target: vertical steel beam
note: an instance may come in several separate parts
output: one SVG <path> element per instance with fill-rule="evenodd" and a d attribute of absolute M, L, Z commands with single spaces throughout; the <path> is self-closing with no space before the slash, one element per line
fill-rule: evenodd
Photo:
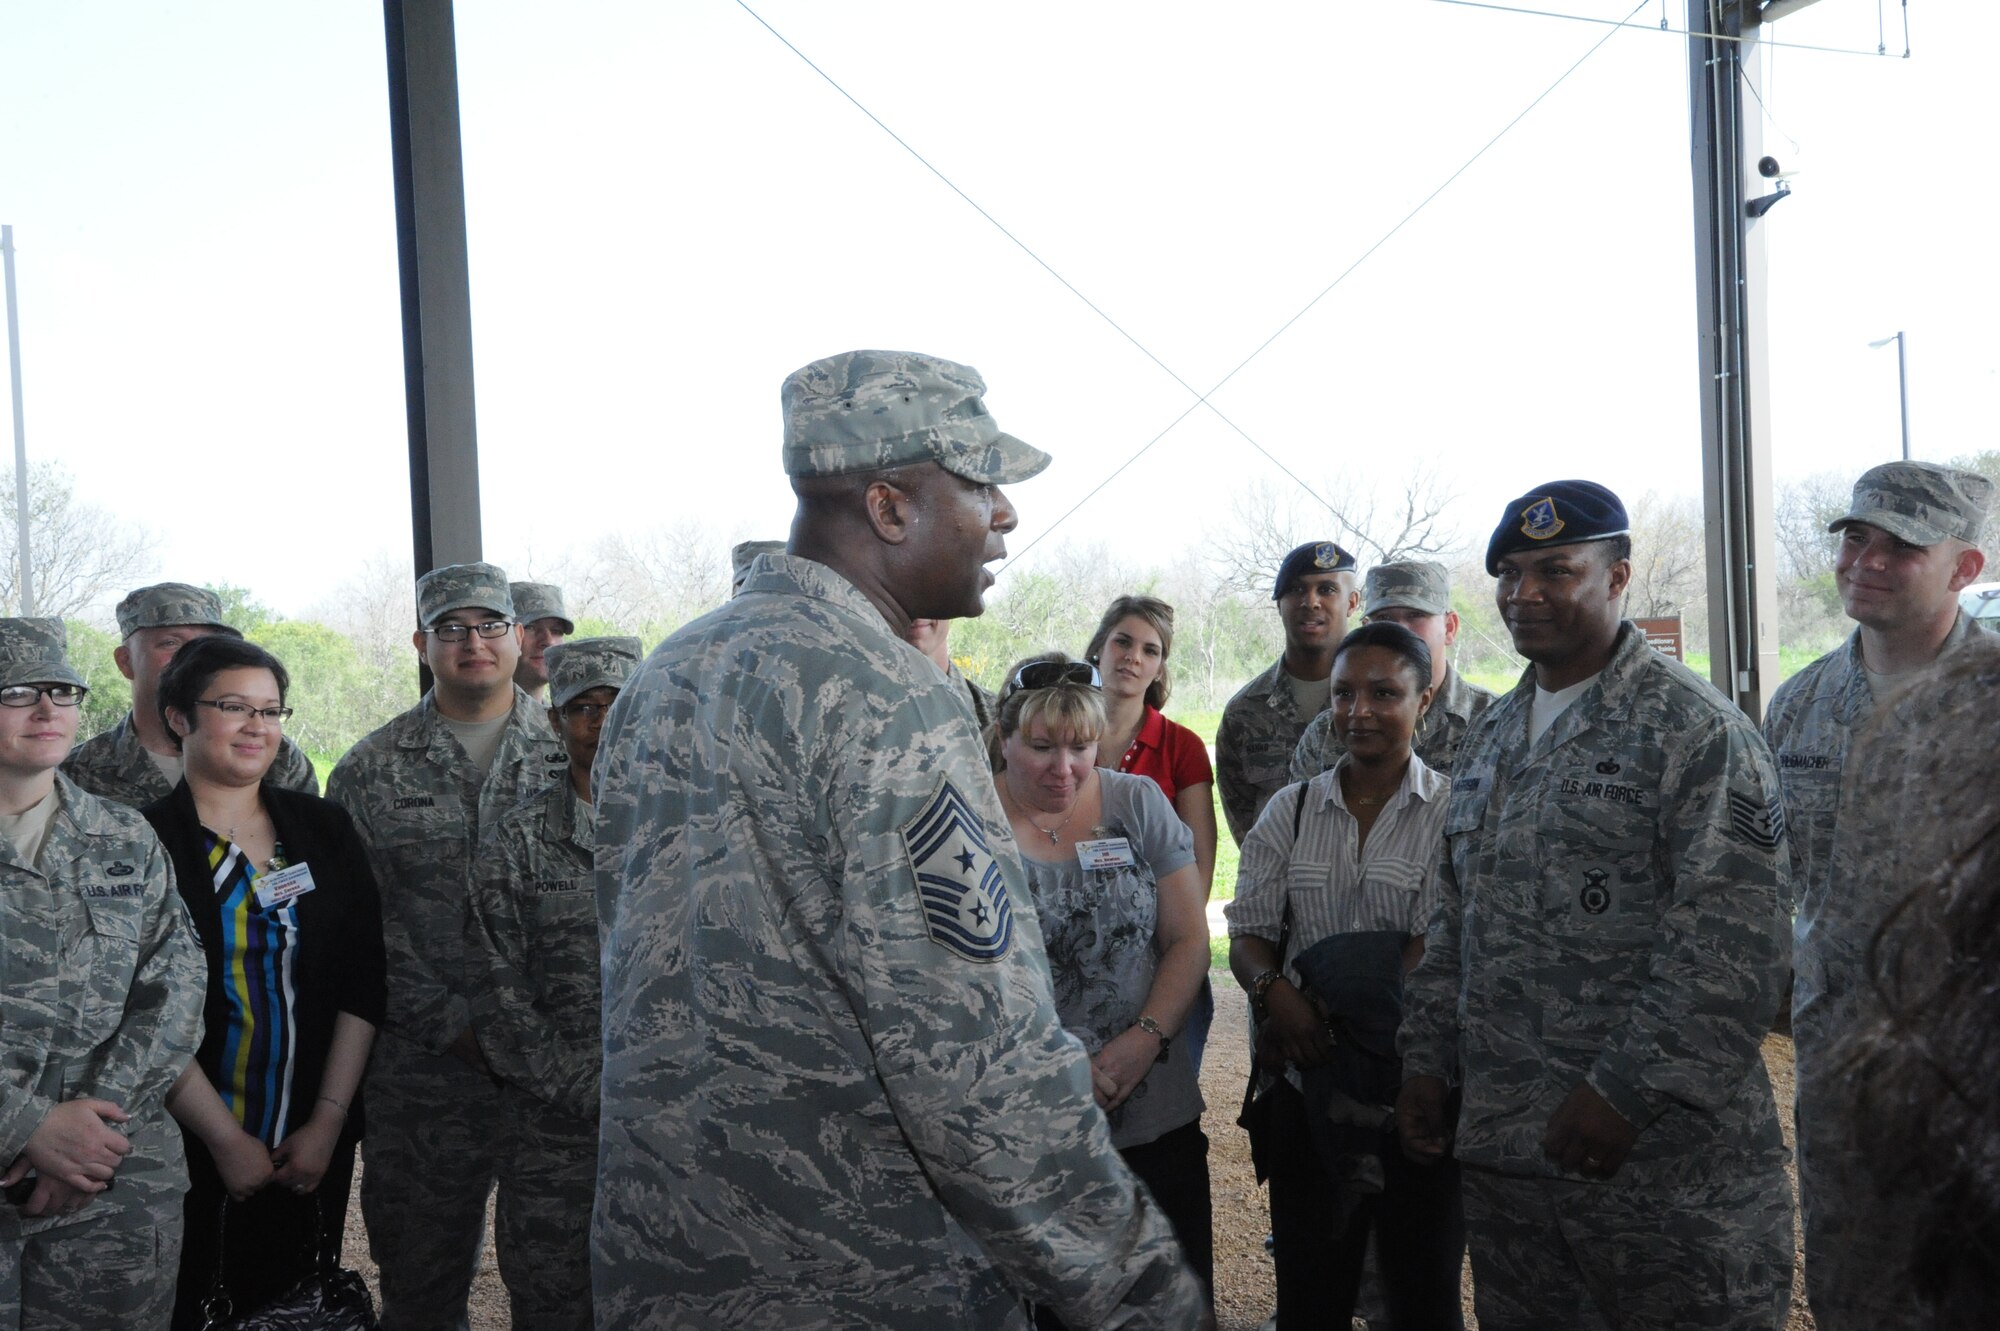
<path fill-rule="evenodd" d="M 1761 149 L 1761 125 L 1743 113 L 1743 72 L 1756 53 L 1754 8 L 1747 29 L 1738 0 L 1688 0 L 1692 170 L 1695 218 L 1697 308 L 1711 677 L 1718 689 L 1755 720 L 1778 681 L 1773 504 L 1767 390 L 1766 270 L 1761 226 L 1746 215 L 1746 175 Z"/>
<path fill-rule="evenodd" d="M 403 326 L 415 574 L 482 557 L 468 259 L 452 0 L 384 0 L 384 11 Z"/>

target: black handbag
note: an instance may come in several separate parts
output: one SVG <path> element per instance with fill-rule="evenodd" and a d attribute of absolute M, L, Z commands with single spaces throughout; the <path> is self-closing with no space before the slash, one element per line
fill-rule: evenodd
<path fill-rule="evenodd" d="M 361 1275 L 340 1265 L 323 1240 L 323 1218 L 315 1204 L 314 1238 L 315 1271 L 261 1307 L 240 1316 L 232 1316 L 232 1302 L 223 1283 L 226 1255 L 226 1227 L 229 1204 L 226 1199 L 221 1210 L 216 1267 L 208 1294 L 201 1305 L 203 1331 L 380 1331 L 372 1299 Z"/>

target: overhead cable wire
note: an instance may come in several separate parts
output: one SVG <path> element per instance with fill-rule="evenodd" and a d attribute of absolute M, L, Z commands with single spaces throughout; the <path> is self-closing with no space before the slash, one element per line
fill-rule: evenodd
<path fill-rule="evenodd" d="M 1197 400 L 1193 406 L 1205 405 L 1221 420 L 1321 504 L 1331 511 L 1334 506 L 1220 409 L 1113 318 L 906 141 L 743 0 L 736 0 L 739 6 L 886 134 L 1005 236 L 1012 243 Z M 1191 406 L 1087 495 L 1084 503 L 1193 411 Z M 1045 537 L 1053 526 L 1042 533 Z"/>
<path fill-rule="evenodd" d="M 1625 21 L 1617 22 L 1473 154 L 1299 310 L 1245 357 L 1205 394 L 1196 389 L 934 165 L 743 0 L 735 2 L 808 67 L 1022 251 L 1184 389 L 1197 399 L 1007 562 L 1017 563 L 1197 409 L 1204 406 L 1331 513 L 1335 507 L 1211 401 L 1210 396 L 1228 383 L 1428 207 L 1617 34 L 1617 29 L 1635 25 L 1628 22 L 1651 0 L 1639 0 Z"/>
<path fill-rule="evenodd" d="M 1886 50 L 1871 50 L 1782 41 L 1770 37 L 1697 32 L 1688 29 L 1633 23 L 1630 16 L 1621 20 L 1495 3 L 1490 0 L 1432 0 L 1437 3 L 1509 14 L 1563 20 L 1601 26 L 1624 27 L 1721 42 L 1756 42 L 1768 46 L 1841 55 L 1888 58 Z M 1903 58 L 1908 58 L 1907 39 L 1907 0 L 1905 0 L 1906 48 Z"/>

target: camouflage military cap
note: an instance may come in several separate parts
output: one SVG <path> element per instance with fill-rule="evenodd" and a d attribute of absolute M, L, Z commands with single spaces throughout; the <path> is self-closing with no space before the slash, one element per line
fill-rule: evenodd
<path fill-rule="evenodd" d="M 1450 611 L 1450 579 L 1448 570 L 1440 563 L 1413 560 L 1380 564 L 1370 569 L 1364 580 L 1364 618 L 1386 608 L 1403 608 L 1427 614 L 1444 614 Z"/>
<path fill-rule="evenodd" d="M 85 686 L 87 682 L 68 661 L 66 628 L 59 618 L 0 618 L 0 686 L 60 683 Z"/>
<path fill-rule="evenodd" d="M 509 581 L 504 570 L 489 563 L 475 562 L 436 568 L 420 578 L 416 585 L 419 626 L 428 629 L 442 616 L 454 610 L 473 608 L 489 610 L 509 619 L 516 617 Z"/>
<path fill-rule="evenodd" d="M 974 369 L 941 358 L 910 352 L 855 350 L 817 361 L 787 376 L 781 392 L 784 421 L 783 465 L 788 476 L 827 476 L 933 461 L 958 476 L 981 484 L 1012 484 L 1035 476 L 1049 464 L 1050 456 L 999 430 L 983 403 L 984 381 Z"/>
<path fill-rule="evenodd" d="M 167 582 L 135 589 L 118 603 L 115 612 L 121 638 L 128 637 L 138 629 L 192 625 L 205 626 L 234 632 L 224 621 L 219 597 L 207 589 L 183 583 Z"/>
<path fill-rule="evenodd" d="M 732 563 L 732 596 L 740 587 L 748 573 L 751 563 L 759 556 L 765 554 L 784 554 L 787 549 L 787 542 L 780 540 L 757 540 L 740 542 L 734 546 L 731 553 Z"/>
<path fill-rule="evenodd" d="M 1877 527 L 1901 539 L 1927 548 L 1951 537 L 1978 544 L 1994 493 L 1994 482 L 1977 473 L 1919 461 L 1899 461 L 1879 465 L 1866 471 L 1853 487 L 1850 511 L 1830 524 L 1828 530 L 1835 533 L 1854 521 Z"/>
<path fill-rule="evenodd" d="M 553 618 L 561 623 L 565 634 L 575 633 L 575 624 L 567 612 L 562 589 L 555 584 L 517 581 L 510 583 L 510 594 L 514 610 L 514 619 L 523 624 L 531 624 L 543 618 Z"/>
<path fill-rule="evenodd" d="M 597 687 L 623 688 L 639 665 L 643 655 L 642 643 L 638 637 L 606 636 L 570 640 L 549 648 L 545 658 L 549 674 L 551 706 L 560 707 L 582 693 Z"/>

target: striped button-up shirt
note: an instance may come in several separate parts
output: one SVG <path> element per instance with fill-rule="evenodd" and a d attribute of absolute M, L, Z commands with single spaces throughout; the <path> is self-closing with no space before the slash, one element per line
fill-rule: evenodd
<path fill-rule="evenodd" d="M 1289 786 L 1271 799 L 1242 846 L 1235 898 L 1225 909 L 1230 937 L 1249 935 L 1277 941 L 1289 904 L 1292 926 L 1285 963 L 1325 937 L 1340 933 L 1394 929 L 1412 935 L 1424 934 L 1438 899 L 1437 882 L 1449 781 L 1413 755 L 1403 784 L 1379 813 L 1363 847 L 1357 822 L 1341 792 L 1339 775 L 1350 758 L 1306 783 Z M 1295 811 L 1301 798 L 1305 804 L 1294 842 Z"/>

